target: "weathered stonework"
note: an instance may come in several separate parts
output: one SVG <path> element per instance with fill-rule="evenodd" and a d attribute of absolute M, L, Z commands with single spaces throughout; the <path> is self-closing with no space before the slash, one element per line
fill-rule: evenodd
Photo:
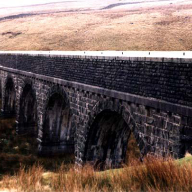
<path fill-rule="evenodd" d="M 109 167 L 118 167 L 125 159 L 127 145 L 131 131 L 133 132 L 141 152 L 141 157 L 149 153 L 159 156 L 172 156 L 176 158 L 182 157 L 186 151 L 192 152 L 192 102 L 191 98 L 192 59 L 139 58 L 91 57 L 69 56 L 55 56 L 11 54 L 0 54 L 0 73 L 2 97 L 2 113 L 11 113 L 15 110 L 18 134 L 29 133 L 37 137 L 39 144 L 39 153 L 43 154 L 62 153 L 75 153 L 76 163 L 81 164 L 88 161 L 97 164 L 103 164 Z"/>

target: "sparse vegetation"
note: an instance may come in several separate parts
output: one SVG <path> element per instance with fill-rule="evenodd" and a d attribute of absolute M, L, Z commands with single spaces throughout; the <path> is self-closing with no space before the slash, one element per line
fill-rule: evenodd
<path fill-rule="evenodd" d="M 146 191 L 192 191 L 192 165 L 188 163 L 180 165 L 175 161 L 169 160 L 165 162 L 161 160 L 157 159 L 150 159 L 152 158 L 146 160 L 144 164 L 142 165 L 129 166 L 122 169 L 116 170 L 110 170 L 102 172 L 95 172 L 92 167 L 86 166 L 81 169 L 77 170 L 73 168 L 66 170 L 66 167 L 62 165 L 56 172 L 45 172 L 42 166 L 38 165 L 34 165 L 28 169 L 26 169 L 23 167 L 13 176 L 4 176 L 0 182 L 0 188 L 8 190 L 23 191 L 27 192 L 36 191 L 70 191 L 68 192 L 77 191 Z"/>
<path fill-rule="evenodd" d="M 37 152 L 37 143 L 36 139 L 26 135 L 17 135 L 15 129 L 15 119 L 13 118 L 11 119 L 6 119 L 0 120 L 0 178 L 3 174 L 7 174 L 12 175 L 16 172 L 17 172 L 23 167 L 28 168 L 35 164 L 39 164 L 40 165 L 48 171 L 54 171 L 63 163 L 67 164 L 69 170 L 72 166 L 74 162 L 74 157 L 72 156 L 60 156 L 48 158 L 44 157 L 38 157 Z"/>
<path fill-rule="evenodd" d="M 142 163 L 138 161 L 139 153 L 134 137 L 132 135 L 128 145 L 127 165 L 120 169 L 108 170 L 100 172 L 94 170 L 91 166 L 87 165 L 82 168 L 74 167 L 73 157 L 58 157 L 46 158 L 38 157 L 35 151 L 37 144 L 34 138 L 26 137 L 26 135 L 16 135 L 15 130 L 15 119 L 7 119 L 5 120 L 1 120 L 0 139 L 1 143 L 0 164 L 0 190 L 11 191 L 31 192 L 32 191 L 44 192 L 55 191 L 106 191 L 104 192 L 113 191 L 192 191 L 192 157 L 189 155 L 182 160 L 174 161 L 170 159 L 166 160 L 149 157 Z"/>
<path fill-rule="evenodd" d="M 72 51 L 83 50 L 141 50 L 165 51 L 184 50 L 192 50 L 192 37 L 191 33 L 192 23 L 192 5 L 191 0 L 187 0 L 185 1 L 181 1 L 158 3 L 153 3 L 151 6 L 150 3 L 125 5 L 103 10 L 98 9 L 96 10 L 85 8 L 89 5 L 80 5 L 77 2 L 70 5 L 61 4 L 55 8 L 53 5 L 46 5 L 46 10 L 42 10 L 45 6 L 33 8 L 28 7 L 27 9 L 18 11 L 14 10 L 17 13 L 12 13 L 13 16 L 6 19 L 0 20 L 0 50 L 43 50 L 47 51 L 52 50 Z M 7 11 L 0 10 L 0 16 L 3 17 L 7 16 Z"/>

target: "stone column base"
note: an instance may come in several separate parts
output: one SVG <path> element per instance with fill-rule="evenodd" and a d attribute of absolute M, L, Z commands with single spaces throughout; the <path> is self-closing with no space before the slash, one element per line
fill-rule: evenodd
<path fill-rule="evenodd" d="M 18 122 L 17 121 L 16 130 L 17 134 L 22 135 L 26 135 L 24 134 L 32 136 L 37 137 L 37 125 L 33 124 L 29 124 L 27 125 L 21 124 Z"/>
<path fill-rule="evenodd" d="M 57 144 L 57 145 L 53 143 L 47 144 L 48 145 L 42 144 L 40 142 L 38 149 L 38 154 L 41 156 L 46 156 L 59 155 L 70 154 L 74 154 L 74 144 L 66 143 L 64 144 L 60 143 L 62 144 Z"/>

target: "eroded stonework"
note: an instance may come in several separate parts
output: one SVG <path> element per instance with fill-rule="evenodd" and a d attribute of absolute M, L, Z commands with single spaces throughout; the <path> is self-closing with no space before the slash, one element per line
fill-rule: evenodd
<path fill-rule="evenodd" d="M 2 100 L 2 114 L 7 115 L 16 114 L 17 130 L 18 134 L 29 134 L 37 139 L 39 143 L 38 151 L 42 155 L 60 153 L 75 153 L 76 163 L 81 165 L 87 162 L 105 167 L 118 167 L 125 161 L 127 144 L 132 131 L 134 135 L 141 153 L 141 158 L 149 153 L 158 156 L 171 156 L 177 158 L 184 156 L 186 152 L 192 153 L 192 103 L 189 97 L 191 90 L 190 74 L 187 70 L 192 71 L 191 60 L 176 62 L 172 60 L 150 61 L 139 59 L 120 60 L 120 59 L 66 57 L 28 56 L 0 55 L 0 73 Z M 43 68 L 45 62 L 50 68 Z M 17 66 L 13 64 L 16 57 L 17 59 Z M 167 80 L 168 75 L 170 75 L 170 81 Z M 180 92 L 183 85 L 183 93 Z M 175 95 L 177 89 L 179 95 Z M 151 66 L 156 65 L 155 69 Z M 21 64 L 26 62 L 25 66 Z M 36 66 L 33 68 L 29 65 Z"/>

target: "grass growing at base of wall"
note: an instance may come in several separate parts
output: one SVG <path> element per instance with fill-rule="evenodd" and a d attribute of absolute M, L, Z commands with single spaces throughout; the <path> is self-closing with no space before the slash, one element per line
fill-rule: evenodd
<path fill-rule="evenodd" d="M 138 149 L 133 135 L 132 134 L 128 144 L 127 163 L 122 169 L 117 169 L 100 172 L 93 171 L 93 168 L 87 165 L 81 169 L 74 168 L 74 157 L 70 156 L 64 157 L 66 156 L 47 158 L 37 157 L 37 143 L 35 138 L 28 137 L 25 135 L 17 135 L 15 131 L 15 119 L 7 119 L 5 120 L 0 120 L 0 190 L 13 191 L 23 191 L 27 192 L 36 191 L 40 192 L 65 191 L 106 191 L 104 192 L 113 191 L 192 191 L 192 156 L 185 157 L 184 159 L 174 161 L 170 159 L 164 161 L 161 159 L 148 158 L 142 163 L 134 159 L 139 157 L 139 149 Z"/>
<path fill-rule="evenodd" d="M 126 167 L 120 170 L 113 170 L 101 172 L 95 172 L 90 166 L 86 166 L 82 169 L 76 170 L 73 168 L 66 170 L 66 167 L 63 165 L 58 169 L 56 173 L 46 172 L 41 165 L 34 165 L 29 169 L 26 170 L 24 166 L 13 176 L 4 176 L 0 183 L 0 188 L 8 190 L 29 191 L 37 191 L 41 192 L 45 191 L 71 191 L 69 192 L 78 191 L 106 191 L 104 192 L 113 191 L 192 191 L 192 165 L 188 163 L 180 165 L 176 161 L 168 160 L 166 162 L 159 159 L 149 158 L 151 159 L 146 160 L 143 165 Z"/>
<path fill-rule="evenodd" d="M 36 138 L 25 135 L 17 135 L 16 132 L 15 118 L 9 119 L 0 119 L 0 173 L 0 177 L 4 174 L 13 174 L 21 169 L 21 165 L 28 168 L 35 164 L 40 164 L 45 171 L 54 171 L 58 169 L 62 165 L 60 164 L 65 164 L 65 168 L 69 170 L 70 168 L 74 166 L 74 155 L 67 155 L 47 157 L 38 157 L 37 152 L 38 144 Z M 126 161 L 127 165 L 132 163 L 135 159 L 139 159 L 140 155 L 140 152 L 134 137 L 133 134 L 131 134 L 128 145 Z"/>
<path fill-rule="evenodd" d="M 63 156 L 49 157 L 50 158 L 44 157 L 39 157 L 37 154 L 37 142 L 36 138 L 27 136 L 28 135 L 17 135 L 16 133 L 15 120 L 16 119 L 13 118 L 9 119 L 1 119 L 0 122 L 0 178 L 5 174 L 12 175 L 16 172 L 19 171 L 23 165 L 26 169 L 29 168 L 35 164 L 40 164 L 45 170 L 50 171 L 54 171 L 63 163 L 65 163 L 69 168 L 73 166 L 74 161 L 74 157 L 72 156 L 66 156 L 68 157 Z"/>

